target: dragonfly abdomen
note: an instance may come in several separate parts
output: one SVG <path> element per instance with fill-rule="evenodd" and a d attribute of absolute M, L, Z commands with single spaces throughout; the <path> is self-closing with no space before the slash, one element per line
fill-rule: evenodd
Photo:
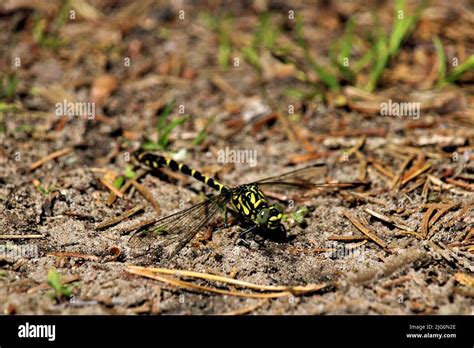
<path fill-rule="evenodd" d="M 192 169 L 185 164 L 176 161 L 170 158 L 160 155 L 154 153 L 146 152 L 142 152 L 136 156 L 139 162 L 140 162 L 151 168 L 157 169 L 161 167 L 167 167 L 176 172 L 180 172 L 186 175 L 191 176 L 197 180 L 204 183 L 210 187 L 220 192 L 220 193 L 226 190 L 230 190 L 226 186 L 220 183 L 216 180 L 210 177 L 204 175 L 200 172 L 194 169 Z"/>

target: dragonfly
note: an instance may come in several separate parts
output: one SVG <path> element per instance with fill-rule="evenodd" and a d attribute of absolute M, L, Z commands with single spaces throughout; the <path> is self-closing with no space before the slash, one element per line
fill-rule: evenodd
<path fill-rule="evenodd" d="M 286 231 L 282 221 L 284 210 L 280 203 L 270 204 L 264 192 L 269 191 L 275 194 L 285 195 L 299 193 L 322 188 L 352 188 L 367 184 L 362 182 L 328 183 L 315 182 L 316 178 L 324 177 L 327 171 L 327 166 L 323 163 L 318 163 L 279 175 L 266 178 L 253 182 L 233 187 L 227 186 L 214 179 L 203 174 L 199 171 L 165 156 L 149 151 L 140 151 L 133 155 L 138 162 L 153 170 L 158 170 L 164 167 L 191 177 L 215 190 L 215 194 L 209 195 L 203 201 L 188 208 L 158 219 L 145 230 L 140 230 L 133 234 L 129 242 L 132 247 L 142 249 L 144 253 L 158 251 L 167 258 L 171 258 L 181 250 L 206 226 L 210 226 L 218 216 L 220 212 L 224 214 L 224 226 L 227 226 L 227 214 L 231 212 L 244 224 L 251 226 L 241 233 L 241 238 L 252 231 L 269 236 L 276 235 Z"/>

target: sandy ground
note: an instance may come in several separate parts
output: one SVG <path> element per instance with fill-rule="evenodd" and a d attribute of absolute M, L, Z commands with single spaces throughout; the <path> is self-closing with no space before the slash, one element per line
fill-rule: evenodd
<path fill-rule="evenodd" d="M 254 71 L 247 65 L 219 73 L 238 94 L 224 92 L 210 81 L 215 71 L 208 68 L 215 56 L 208 52 L 213 40 L 208 31 L 191 26 L 186 30 L 176 25 L 165 26 L 169 32 L 166 39 L 138 26 L 123 32 L 121 38 L 114 38 L 115 26 L 99 25 L 93 40 L 74 40 L 75 29 L 88 32 L 90 24 L 79 28 L 66 25 L 62 35 L 74 37 L 71 42 L 57 53 L 42 51 L 19 72 L 22 111 L 2 113 L 0 181 L 0 234 L 42 235 L 38 238 L 8 239 L 14 245 L 0 255 L 0 312 L 7 314 L 219 314 L 227 313 L 284 314 L 474 314 L 472 278 L 473 266 L 472 241 L 466 240 L 474 221 L 472 191 L 455 185 L 431 184 L 427 191 L 423 184 L 429 174 L 441 180 L 455 171 L 472 176 L 473 170 L 466 147 L 471 147 L 474 136 L 472 125 L 459 123 L 452 115 L 466 110 L 472 100 L 472 87 L 451 87 L 449 98 L 433 95 L 441 104 L 423 111 L 421 119 L 372 116 L 345 108 L 326 107 L 320 100 L 299 106 L 299 129 L 319 136 L 340 130 L 384 129 L 383 134 L 367 136 L 363 147 L 358 147 L 364 158 L 374 158 L 387 164 L 397 174 L 411 150 L 419 149 L 414 158 L 431 164 L 430 168 L 397 189 L 393 189 L 391 180 L 369 165 L 366 171 L 367 188 L 341 192 L 327 190 L 298 200 L 296 205 L 310 207 L 305 229 L 287 220 L 287 239 L 282 242 L 267 240 L 261 245 L 254 243 L 247 247 L 237 243 L 241 227 L 234 222 L 227 228 L 212 228 L 212 236 L 191 242 L 171 260 L 164 260 L 151 251 L 146 258 L 137 258 L 128 242 L 130 235 L 121 233 L 126 227 L 157 216 L 150 204 L 136 191 L 110 205 L 105 204 L 110 192 L 100 181 L 106 171 L 122 173 L 128 164 L 124 156 L 139 146 L 143 133 L 153 138 L 158 110 L 174 97 L 191 115 L 190 121 L 172 131 L 170 152 L 186 149 L 184 162 L 233 186 L 295 169 L 290 156 L 303 153 L 301 143 L 289 141 L 280 123 L 265 124 L 254 133 L 249 117 L 237 132 L 231 126 L 236 120 L 235 113 L 246 115 L 265 103 L 258 95 Z M 262 285 L 304 286 L 310 284 L 327 284 L 314 293 L 269 299 L 258 299 L 197 292 L 128 273 L 128 265 L 156 266 L 217 274 Z M 322 158 L 295 165 L 301 167 L 320 160 L 328 163 L 330 178 L 341 182 L 357 180 L 362 160 L 353 153 L 344 161 L 342 155 L 361 141 L 361 136 L 333 135 L 324 138 L 315 145 Z M 212 190 L 192 181 L 164 180 L 149 174 L 139 180 L 161 206 L 162 216 L 190 206 Z M 55 103 L 62 100 L 61 89 L 80 99 L 87 94 L 96 77 L 104 73 L 118 75 L 119 83 L 97 106 L 102 119 L 75 117 L 59 120 L 52 111 Z M 170 53 L 184 56 L 184 52 L 207 52 L 188 54 L 186 64 L 198 75 L 192 79 L 171 76 L 164 82 L 159 80 L 158 67 Z M 218 153 L 227 147 L 239 150 L 249 149 L 257 153 L 257 167 L 250 167 L 248 163 L 218 163 Z M 385 243 L 382 247 L 372 240 L 347 242 L 328 240 L 333 236 L 364 236 L 343 213 L 347 212 L 361 221 Z M 47 282 L 49 269 L 56 269 L 72 294 L 71 298 L 55 299 Z M 144 211 L 113 227 L 97 231 L 97 225 L 140 204 L 146 204 Z M 189 144 L 203 126 L 203 115 L 216 118 L 204 142 L 195 148 Z M 31 43 L 17 44 L 2 35 L 9 59 L 22 50 L 28 52 Z M 431 205 L 438 204 L 431 217 L 448 205 L 453 205 L 429 225 L 427 235 L 423 238 L 423 225 Z M 31 164 L 52 152 L 70 147 L 71 151 L 32 170 Z M 141 49 L 131 71 L 120 65 L 122 53 L 137 50 Z M 286 104 L 278 89 L 296 82 L 290 78 L 269 88 L 271 97 Z M 405 229 L 383 221 L 367 213 L 368 209 L 396 219 Z M 401 89 L 385 91 L 385 98 L 400 94 Z M 81 59 L 73 55 L 79 50 L 92 50 Z M 4 29 L 15 20 L 12 16 L 2 20 Z M 162 10 L 152 11 L 155 20 L 161 21 Z M 44 90 L 29 95 L 34 86 Z"/>

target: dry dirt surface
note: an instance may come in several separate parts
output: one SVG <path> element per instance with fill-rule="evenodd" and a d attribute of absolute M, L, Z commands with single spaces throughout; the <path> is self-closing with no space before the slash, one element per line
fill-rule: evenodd
<path fill-rule="evenodd" d="M 398 50 L 382 66 L 383 74 L 373 79 L 381 51 L 370 47 L 387 47 L 377 33 L 393 34 L 395 10 L 392 2 L 340 1 L 315 2 L 258 0 L 243 2 L 142 1 L 86 0 L 30 2 L 7 0 L 0 4 L 0 311 L 8 314 L 474 314 L 474 292 L 474 153 L 473 64 L 456 76 L 456 67 L 474 57 L 474 13 L 469 1 L 432 1 L 422 10 Z M 165 258 L 158 247 L 167 235 L 160 235 L 144 254 L 130 243 L 137 224 L 185 209 L 203 200 L 213 190 L 192 179 L 163 169 L 164 176 L 137 165 L 129 155 L 142 146 L 174 158 L 232 187 L 321 162 L 328 164 L 327 176 L 317 179 L 335 182 L 363 182 L 367 185 L 349 190 L 325 189 L 294 193 L 269 192 L 269 199 L 285 205 L 286 238 L 241 243 L 239 217 L 232 217 L 225 228 L 220 215 L 172 258 Z M 333 52 L 343 52 L 344 42 L 353 44 L 347 56 L 351 73 L 331 63 Z M 415 14 L 419 2 L 408 1 L 402 15 Z M 315 63 L 337 78 L 334 87 Z M 350 21 L 353 25 L 352 39 L 343 41 Z M 169 274 L 153 272 L 150 267 L 170 270 Z M 205 275 L 181 274 L 175 270 L 199 272 Z M 100 226 L 118 216 L 116 223 L 108 227 Z M 444 75 L 439 43 L 445 55 Z M 135 208 L 132 216 L 120 216 Z"/>

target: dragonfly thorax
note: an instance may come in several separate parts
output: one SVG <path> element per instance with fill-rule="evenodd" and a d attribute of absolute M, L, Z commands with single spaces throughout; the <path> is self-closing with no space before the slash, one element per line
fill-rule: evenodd
<path fill-rule="evenodd" d="M 232 196 L 231 203 L 234 209 L 247 220 L 251 221 L 261 228 L 270 229 L 276 229 L 280 227 L 282 212 L 277 206 L 269 206 L 263 193 L 254 183 L 249 185 L 241 185 L 232 191 Z"/>

